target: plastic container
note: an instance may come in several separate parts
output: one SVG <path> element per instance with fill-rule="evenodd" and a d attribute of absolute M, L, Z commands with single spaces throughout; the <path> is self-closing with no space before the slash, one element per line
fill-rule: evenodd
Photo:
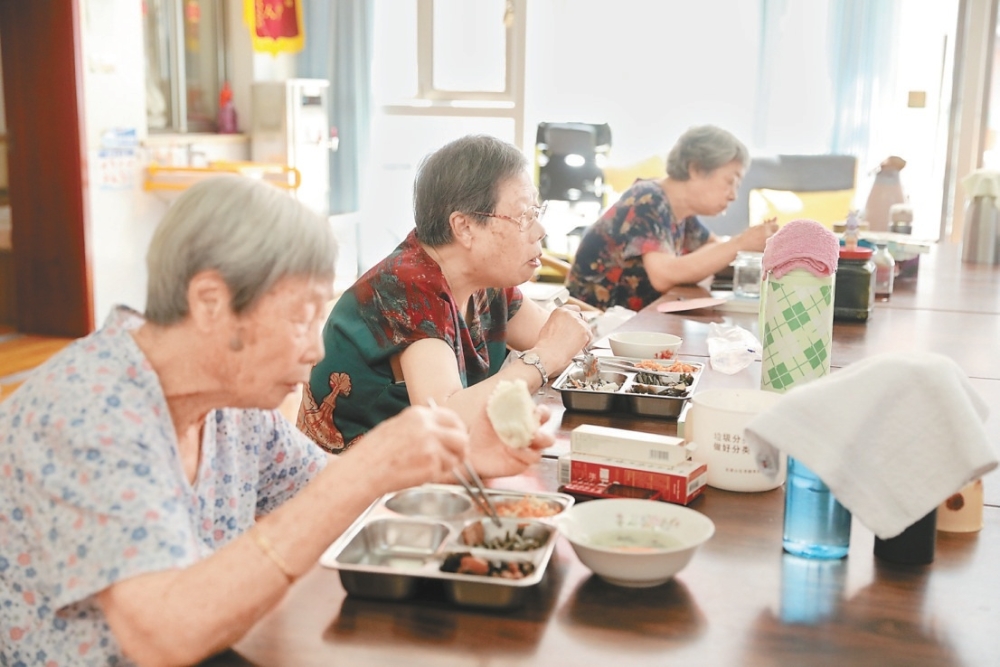
<path fill-rule="evenodd" d="M 841 248 L 835 282 L 834 307 L 834 320 L 867 321 L 873 310 L 875 299 L 875 264 L 871 257 L 873 253 L 871 249 L 860 246 L 853 250 Z"/>
<path fill-rule="evenodd" d="M 763 253 L 757 252 L 739 251 L 736 258 L 731 265 L 734 269 L 733 284 L 734 297 L 741 298 L 759 299 L 760 295 L 762 275 L 762 261 Z"/>
<path fill-rule="evenodd" d="M 794 555 L 809 558 L 836 559 L 845 557 L 849 551 L 851 524 L 851 515 L 835 498 L 829 488 L 814 472 L 792 457 L 788 457 L 783 540 L 783 547 L 785 551 Z"/>
<path fill-rule="evenodd" d="M 877 243 L 877 249 L 872 258 L 875 264 L 875 290 L 874 295 L 876 301 L 888 301 L 891 297 L 894 285 L 895 269 L 895 261 L 888 249 L 888 244 L 883 242 Z"/>
<path fill-rule="evenodd" d="M 965 487 L 945 500 L 938 508 L 938 516 L 936 530 L 944 532 L 977 532 L 983 528 L 984 497 L 983 482 L 979 479 Z"/>

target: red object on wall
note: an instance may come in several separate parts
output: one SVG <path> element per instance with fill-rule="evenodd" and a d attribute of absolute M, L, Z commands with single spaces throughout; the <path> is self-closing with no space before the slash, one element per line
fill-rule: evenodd
<path fill-rule="evenodd" d="M 245 20 L 250 27 L 254 50 L 273 53 L 284 52 L 296 52 L 302 49 L 304 41 L 301 0 L 245 0 Z"/>

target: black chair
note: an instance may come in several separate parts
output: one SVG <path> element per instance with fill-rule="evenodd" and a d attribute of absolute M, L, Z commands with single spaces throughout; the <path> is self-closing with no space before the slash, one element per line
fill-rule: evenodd
<path fill-rule="evenodd" d="M 539 124 L 536 137 L 536 156 L 538 167 L 538 183 L 540 198 L 544 201 L 555 200 L 572 202 L 591 201 L 604 204 L 604 189 L 602 163 L 611 146 L 611 132 L 608 124 L 593 124 L 573 122 L 563 123 L 544 122 Z"/>

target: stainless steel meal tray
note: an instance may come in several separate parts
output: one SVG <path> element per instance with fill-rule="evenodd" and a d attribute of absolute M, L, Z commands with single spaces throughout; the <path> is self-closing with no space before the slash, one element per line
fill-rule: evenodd
<path fill-rule="evenodd" d="M 523 603 L 526 594 L 542 580 L 556 542 L 557 532 L 550 517 L 503 516 L 499 529 L 476 508 L 460 486 L 430 484 L 389 494 L 375 501 L 321 557 L 320 564 L 338 571 L 344 588 L 350 594 L 373 599 L 402 600 L 415 596 L 424 588 L 441 587 L 447 599 L 459 605 L 502 609 L 515 607 Z M 557 493 L 531 493 L 490 489 L 488 493 L 501 513 L 536 514 L 546 510 L 559 514 L 574 503 L 573 496 Z M 492 563 L 491 569 L 514 569 L 529 571 L 520 579 L 442 571 L 441 566 L 449 555 L 462 553 Z M 529 549 L 514 551 L 465 544 L 463 529 L 478 530 L 480 526 L 488 542 L 512 536 L 521 528 L 520 546 Z"/>
<path fill-rule="evenodd" d="M 704 372 L 704 364 L 700 362 L 681 360 L 685 363 L 695 366 L 698 370 L 692 374 L 693 381 L 684 396 L 671 396 L 641 393 L 636 393 L 638 372 L 624 371 L 601 371 L 600 376 L 602 380 L 619 383 L 619 388 L 613 392 L 574 388 L 572 380 L 582 381 L 584 373 L 582 366 L 579 362 L 570 365 L 555 381 L 552 387 L 560 392 L 564 406 L 571 410 L 606 413 L 611 412 L 628 413 L 643 416 L 670 418 L 677 419 L 685 402 L 694 392 Z M 609 360 L 627 363 L 635 363 L 643 360 L 629 357 L 601 357 Z"/>

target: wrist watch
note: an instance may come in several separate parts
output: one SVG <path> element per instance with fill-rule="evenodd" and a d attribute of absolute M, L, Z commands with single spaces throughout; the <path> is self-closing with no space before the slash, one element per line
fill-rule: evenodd
<path fill-rule="evenodd" d="M 522 352 L 518 352 L 516 356 L 524 363 L 531 366 L 534 366 L 541 376 L 543 387 L 548 381 L 548 376 L 545 368 L 541 361 L 540 357 L 535 352 L 526 351 Z"/>

